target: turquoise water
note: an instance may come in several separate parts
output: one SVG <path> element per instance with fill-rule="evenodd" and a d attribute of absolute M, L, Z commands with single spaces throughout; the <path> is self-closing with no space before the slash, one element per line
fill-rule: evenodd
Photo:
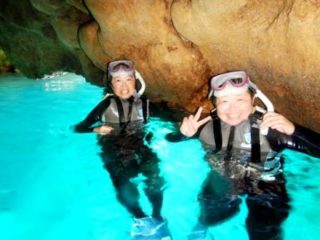
<path fill-rule="evenodd" d="M 5 240 L 54 240 L 58 239 L 97 240 L 122 240 L 131 239 L 129 235 L 132 219 L 123 207 L 116 200 L 114 190 L 108 174 L 104 169 L 98 154 L 100 150 L 96 143 L 96 136 L 92 134 L 74 134 L 69 127 L 82 120 L 101 98 L 102 89 L 85 82 L 82 77 L 72 74 L 45 80 L 31 80 L 17 76 L 0 76 L 0 231 L 0 239 Z M 196 199 L 197 195 L 209 169 L 204 159 L 204 153 L 199 142 L 195 140 L 178 143 L 168 143 L 163 137 L 174 128 L 175 124 L 153 118 L 147 127 L 156 134 L 152 146 L 161 160 L 161 171 L 167 182 L 164 194 L 163 216 L 168 220 L 170 231 L 175 239 L 185 239 L 197 220 L 199 209 Z M 287 160 L 286 169 L 289 193 L 292 198 L 292 210 L 289 217 L 284 223 L 285 239 L 300 239 L 309 240 L 316 239 L 320 231 L 320 185 L 320 160 L 290 151 L 284 151 Z M 246 207 L 242 203 L 240 213 L 218 226 L 211 227 L 210 231 L 216 240 L 237 239 L 249 239 L 245 229 Z M 145 210 L 150 211 L 151 207 L 142 191 L 143 185 L 139 184 L 142 206 Z M 140 184 L 142 178 L 138 177 L 134 180 Z"/>

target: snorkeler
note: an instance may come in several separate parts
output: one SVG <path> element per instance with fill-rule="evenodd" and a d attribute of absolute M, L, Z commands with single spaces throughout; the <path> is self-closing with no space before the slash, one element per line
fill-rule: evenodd
<path fill-rule="evenodd" d="M 290 207 L 289 202 L 289 197 L 286 191 L 285 180 L 283 173 L 283 158 L 280 152 L 286 148 L 306 153 L 316 157 L 320 157 L 320 135 L 310 130 L 294 124 L 280 114 L 273 112 L 273 105 L 269 100 L 250 80 L 248 75 L 243 70 L 221 74 L 210 79 L 211 90 L 209 95 L 216 107 L 208 117 L 201 119 L 202 107 L 195 114 L 184 118 L 180 127 L 180 133 L 172 133 L 167 136 L 168 141 L 176 141 L 185 140 L 194 136 L 199 137 L 208 151 L 208 159 L 212 169 L 203 184 L 201 192 L 198 197 L 201 210 L 198 223 L 190 234 L 188 239 L 205 239 L 208 226 L 216 224 L 227 219 L 237 213 L 241 201 L 240 196 L 246 195 L 246 203 L 249 211 L 246 221 L 246 226 L 250 240 L 282 239 L 281 224 L 288 216 Z M 267 112 L 259 106 L 254 106 L 255 98 L 259 98 L 267 108 Z"/>
<path fill-rule="evenodd" d="M 145 89 L 145 83 L 140 75 L 135 68 L 133 62 L 128 60 L 112 61 L 108 65 L 108 73 L 106 81 L 107 90 L 112 90 L 106 96 L 89 114 L 83 121 L 76 125 L 75 131 L 80 133 L 87 132 L 94 132 L 98 133 L 98 141 L 102 151 L 101 156 L 105 167 L 109 173 L 117 193 L 117 198 L 121 204 L 127 208 L 134 218 L 136 222 L 132 225 L 131 234 L 134 239 L 162 240 L 167 240 L 171 239 L 167 223 L 161 216 L 161 212 L 163 197 L 164 180 L 160 173 L 158 156 L 144 143 L 150 141 L 152 136 L 151 133 L 146 134 L 144 130 L 144 123 L 146 123 L 150 115 L 149 106 L 149 100 L 142 96 Z M 136 184 L 130 180 L 136 177 L 141 173 L 145 178 L 144 182 L 145 186 L 144 191 L 152 206 L 152 213 L 150 217 L 143 211 L 139 203 L 139 193 Z"/>

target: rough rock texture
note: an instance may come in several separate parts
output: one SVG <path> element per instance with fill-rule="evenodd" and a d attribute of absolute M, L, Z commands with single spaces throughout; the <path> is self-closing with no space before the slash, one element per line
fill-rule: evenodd
<path fill-rule="evenodd" d="M 191 111 L 200 104 L 209 105 L 205 97 L 208 91 L 208 78 L 213 75 L 232 70 L 245 70 L 250 74 L 251 78 L 273 101 L 277 110 L 297 122 L 320 132 L 320 108 L 316 100 L 319 95 L 320 71 L 318 64 L 320 57 L 320 0 L 270 0 L 266 1 L 246 0 L 229 1 L 219 0 L 107 0 L 20 0 L 19 4 L 8 0 L 2 0 L 0 4 L 0 45 L 5 51 L 10 60 L 26 75 L 36 77 L 58 70 L 72 71 L 83 75 L 91 82 L 101 84 L 106 63 L 112 59 L 125 58 L 133 59 L 148 85 L 147 93 L 153 100 L 170 102 L 173 106 L 184 107 Z"/>
<path fill-rule="evenodd" d="M 17 70 L 7 58 L 5 55 L 5 53 L 0 48 L 0 74 L 5 73 L 13 73 L 17 72 Z"/>

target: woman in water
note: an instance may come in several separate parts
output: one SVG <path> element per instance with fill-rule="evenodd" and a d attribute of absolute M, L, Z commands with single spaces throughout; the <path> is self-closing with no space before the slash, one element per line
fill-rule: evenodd
<path fill-rule="evenodd" d="M 293 123 L 278 113 L 273 112 L 273 105 L 268 99 L 250 80 L 248 75 L 242 71 L 236 71 L 223 74 L 211 78 L 211 90 L 210 95 L 216 108 L 210 113 L 212 115 L 200 120 L 202 108 L 198 110 L 196 114 L 184 118 L 180 127 L 180 133 L 173 133 L 168 136 L 168 140 L 173 141 L 184 140 L 194 136 L 199 137 L 209 151 L 208 158 L 212 169 L 204 182 L 201 192 L 198 197 L 201 208 L 199 221 L 188 239 L 205 239 L 207 227 L 220 222 L 235 214 L 239 208 L 240 200 L 239 196 L 246 195 L 246 203 L 249 211 L 246 224 L 250 240 L 282 239 L 280 224 L 287 218 L 289 211 L 289 198 L 286 190 L 283 172 L 283 159 L 281 155 L 281 151 L 288 148 L 309 154 L 320 158 L 320 135 Z M 258 107 L 254 107 L 254 101 L 257 96 L 267 106 L 267 112 Z"/>
<path fill-rule="evenodd" d="M 84 120 L 75 126 L 75 131 L 80 133 L 87 132 L 94 132 L 98 134 L 99 138 L 98 142 L 102 149 L 101 156 L 105 167 L 109 173 L 117 193 L 117 198 L 122 205 L 125 206 L 135 219 L 131 232 L 133 239 L 149 239 L 151 240 L 170 239 L 170 235 L 168 230 L 166 221 L 161 217 L 161 212 L 163 197 L 164 180 L 160 173 L 158 156 L 144 143 L 150 141 L 152 134 L 145 134 L 144 125 L 149 117 L 149 101 L 142 94 L 145 88 L 145 84 L 141 76 L 135 69 L 133 62 L 128 60 L 112 61 L 108 65 L 107 89 L 112 90 L 89 114 Z M 145 193 L 149 200 L 152 206 L 152 213 L 149 217 L 142 209 L 139 203 L 139 194 L 136 184 L 129 180 L 141 173 L 145 176 Z"/>

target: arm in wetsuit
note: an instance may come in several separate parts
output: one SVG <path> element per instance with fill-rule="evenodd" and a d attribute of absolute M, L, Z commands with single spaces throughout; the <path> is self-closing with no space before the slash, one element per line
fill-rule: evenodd
<path fill-rule="evenodd" d="M 110 99 L 111 98 L 107 97 L 98 104 L 88 115 L 84 120 L 79 123 L 74 127 L 74 131 L 80 133 L 85 133 L 92 132 L 94 128 L 93 125 L 101 120 L 102 115 L 105 110 L 110 104 Z"/>
<path fill-rule="evenodd" d="M 308 154 L 311 156 L 320 158 L 320 134 L 313 131 L 304 127 L 295 124 L 295 129 L 294 133 L 290 136 L 284 134 L 272 129 L 269 130 L 267 137 L 269 141 L 271 148 L 276 151 L 281 151 L 286 148 L 298 151 L 304 153 Z"/>

